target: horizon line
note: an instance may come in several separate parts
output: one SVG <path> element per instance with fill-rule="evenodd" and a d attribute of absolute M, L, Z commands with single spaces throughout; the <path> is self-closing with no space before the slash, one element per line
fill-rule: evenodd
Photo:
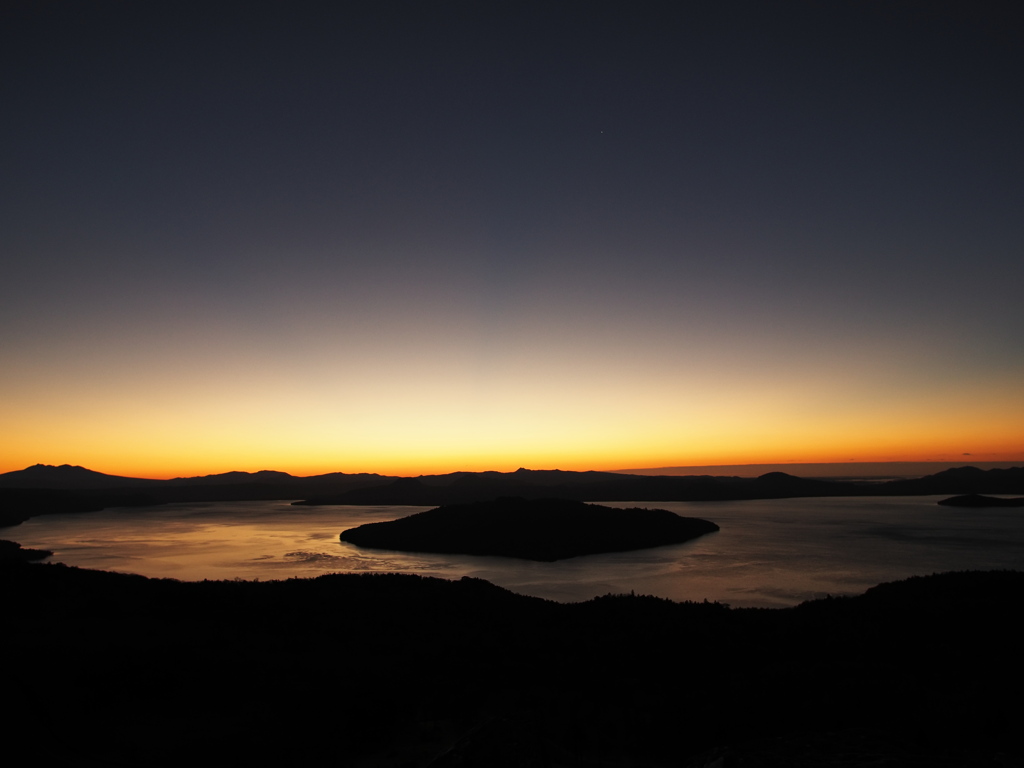
<path fill-rule="evenodd" d="M 722 476 L 755 477 L 772 472 L 799 472 L 801 477 L 836 478 L 877 478 L 921 476 L 948 469 L 966 466 L 988 469 L 1024 466 L 1024 460 L 975 461 L 966 455 L 963 460 L 883 461 L 815 462 L 775 462 L 731 464 L 685 465 L 594 470 L 533 469 L 521 466 L 516 470 L 455 470 L 448 472 L 391 475 L 377 472 L 334 470 L 303 475 L 275 469 L 245 470 L 236 469 L 193 475 L 175 475 L 162 478 L 112 474 L 75 464 L 46 464 L 41 462 L 4 473 L 24 471 L 36 467 L 61 467 L 78 468 L 108 476 L 144 480 L 167 480 L 201 478 L 233 473 L 256 474 L 263 472 L 279 473 L 300 479 L 331 474 L 360 475 L 377 475 L 383 478 L 412 478 L 438 476 L 461 473 L 476 474 L 491 472 L 510 474 L 520 470 L 534 471 L 599 472 L 648 476 Z"/>

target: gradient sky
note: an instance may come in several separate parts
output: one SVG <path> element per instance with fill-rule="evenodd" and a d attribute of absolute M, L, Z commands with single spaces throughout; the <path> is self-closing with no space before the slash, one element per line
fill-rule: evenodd
<path fill-rule="evenodd" d="M 38 463 L 75 463 L 109 473 L 160 477 L 270 468 L 304 474 L 334 471 L 404 474 L 527 467 L 580 469 L 781 462 L 1024 459 L 1024 35 L 1008 4 L 917 2 L 576 3 L 553 8 L 527 3 L 99 2 L 7 2 L 0 14 L 0 258 L 0 472 Z"/>

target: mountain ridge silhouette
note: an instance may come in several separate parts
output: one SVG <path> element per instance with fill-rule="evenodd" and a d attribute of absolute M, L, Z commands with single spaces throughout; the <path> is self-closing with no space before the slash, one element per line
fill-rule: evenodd
<path fill-rule="evenodd" d="M 198 477 L 161 480 L 114 476 L 71 465 L 37 465 L 0 475 L 0 525 L 11 525 L 42 513 L 91 511 L 108 507 L 143 506 L 166 503 L 260 500 L 288 500 L 297 505 L 401 505 L 435 507 L 448 504 L 488 501 L 504 496 L 528 498 L 559 498 L 589 502 L 636 502 L 747 500 L 810 497 L 997 494 L 1024 495 L 1024 467 L 988 469 L 965 466 L 914 479 L 873 482 L 802 478 L 781 472 L 770 472 L 755 478 L 704 475 L 690 476 L 631 475 L 596 471 L 532 470 L 521 468 L 513 472 L 457 472 L 408 478 L 367 473 L 349 474 L 339 472 L 303 477 L 266 469 L 253 473 L 238 471 Z"/>

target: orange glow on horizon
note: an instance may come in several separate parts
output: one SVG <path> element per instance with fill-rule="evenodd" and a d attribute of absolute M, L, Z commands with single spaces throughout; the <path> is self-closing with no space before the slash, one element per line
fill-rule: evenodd
<path fill-rule="evenodd" d="M 212 475 L 234 471 L 253 472 L 268 470 L 285 472 L 299 478 L 338 472 L 349 474 L 365 473 L 404 477 L 446 474 L 459 471 L 476 472 L 488 471 L 513 472 L 521 467 L 534 470 L 603 471 L 680 467 L 729 467 L 751 465 L 899 463 L 955 462 L 967 465 L 979 462 L 1018 462 L 1024 466 L 1024 449 L 1007 449 L 970 452 L 922 448 L 917 450 L 904 449 L 875 454 L 834 451 L 697 454 L 612 456 L 600 459 L 584 460 L 552 456 L 516 459 L 493 457 L 445 457 L 399 460 L 325 462 L 321 461 L 297 462 L 287 458 L 244 461 L 216 460 L 204 462 L 197 456 L 190 462 L 170 461 L 163 465 L 153 461 L 110 456 L 92 460 L 69 456 L 33 459 L 19 463 L 8 462 L 0 472 L 21 470 L 33 464 L 75 464 L 109 475 L 155 479 Z"/>
<path fill-rule="evenodd" d="M 460 471 L 512 471 L 516 469 L 611 470 L 681 466 L 908 461 L 1011 461 L 1024 458 L 1024 396 L 1017 367 L 992 380 L 966 372 L 937 376 L 927 367 L 902 369 L 863 356 L 854 364 L 824 359 L 758 360 L 756 348 L 738 363 L 707 357 L 702 367 L 688 367 L 685 360 L 667 363 L 651 352 L 645 366 L 609 372 L 599 354 L 573 360 L 566 350 L 553 348 L 531 357 L 518 353 L 488 368 L 466 357 L 419 363 L 415 376 L 398 364 L 370 371 L 365 364 L 352 370 L 332 358 L 310 372 L 252 362 L 229 366 L 211 359 L 206 367 L 118 369 L 117 375 L 86 367 L 78 375 L 34 374 L 0 383 L 5 402 L 18 404 L 0 413 L 0 471 L 15 471 L 37 463 L 78 465 L 107 474 L 158 479 L 269 469 L 304 476 L 336 472 L 412 476 Z"/>

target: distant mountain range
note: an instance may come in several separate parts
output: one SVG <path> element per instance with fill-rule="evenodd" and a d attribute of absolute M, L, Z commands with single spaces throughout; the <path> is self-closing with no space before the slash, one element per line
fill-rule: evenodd
<path fill-rule="evenodd" d="M 284 472 L 264 470 L 253 473 L 236 471 L 212 475 L 159 480 L 108 475 L 78 466 L 66 465 L 57 466 L 38 464 L 21 470 L 0 474 L 0 488 L 83 490 L 143 489 L 154 490 L 223 487 L 235 488 L 228 495 L 233 495 L 239 486 L 267 488 L 281 489 L 302 487 L 303 491 L 299 496 L 314 490 L 336 492 L 392 479 L 375 474 L 358 474 L 332 473 L 308 477 L 296 477 Z M 204 491 L 202 495 L 213 495 L 215 501 L 221 494 L 215 491 Z M 273 495 L 269 498 L 295 498 L 291 493 L 280 496 Z"/>
<path fill-rule="evenodd" d="M 649 468 L 626 468 L 614 471 L 625 474 L 642 475 L 692 476 L 701 475 L 756 477 L 770 472 L 779 471 L 805 478 L 844 480 L 867 480 L 876 482 L 891 480 L 916 478 L 963 466 L 965 462 L 982 469 L 1010 468 L 1020 465 L 1022 461 L 997 461 L 962 458 L 956 462 L 932 460 L 928 461 L 832 462 L 802 463 L 792 462 L 765 464 L 669 466 Z"/>
<path fill-rule="evenodd" d="M 252 500 L 294 500 L 303 505 L 400 505 L 433 506 L 491 500 L 503 496 L 530 498 L 562 498 L 580 501 L 639 502 L 734 500 L 825 496 L 864 496 L 958 494 L 1024 494 L 1024 467 L 983 470 L 968 465 L 915 479 L 869 482 L 811 479 L 774 471 L 752 479 L 729 476 L 653 476 L 591 471 L 585 472 L 519 469 L 514 472 L 461 472 L 412 478 L 365 474 L 332 473 L 302 478 L 278 471 L 234 472 L 199 477 L 156 480 L 107 475 L 78 466 L 35 465 L 26 469 L 0 474 L 0 525 L 9 525 L 39 514 L 95 510 L 115 506 L 145 506 L 173 502 Z"/>
<path fill-rule="evenodd" d="M 368 485 L 379 485 L 394 480 L 379 475 L 334 473 L 303 478 L 276 471 L 234 472 L 199 477 L 158 480 L 107 475 L 78 466 L 65 465 L 55 466 L 38 464 L 21 470 L 0 474 L 0 526 L 13 525 L 40 514 L 96 511 L 107 507 L 149 506 L 174 502 L 299 499 L 322 494 L 339 494 Z"/>

